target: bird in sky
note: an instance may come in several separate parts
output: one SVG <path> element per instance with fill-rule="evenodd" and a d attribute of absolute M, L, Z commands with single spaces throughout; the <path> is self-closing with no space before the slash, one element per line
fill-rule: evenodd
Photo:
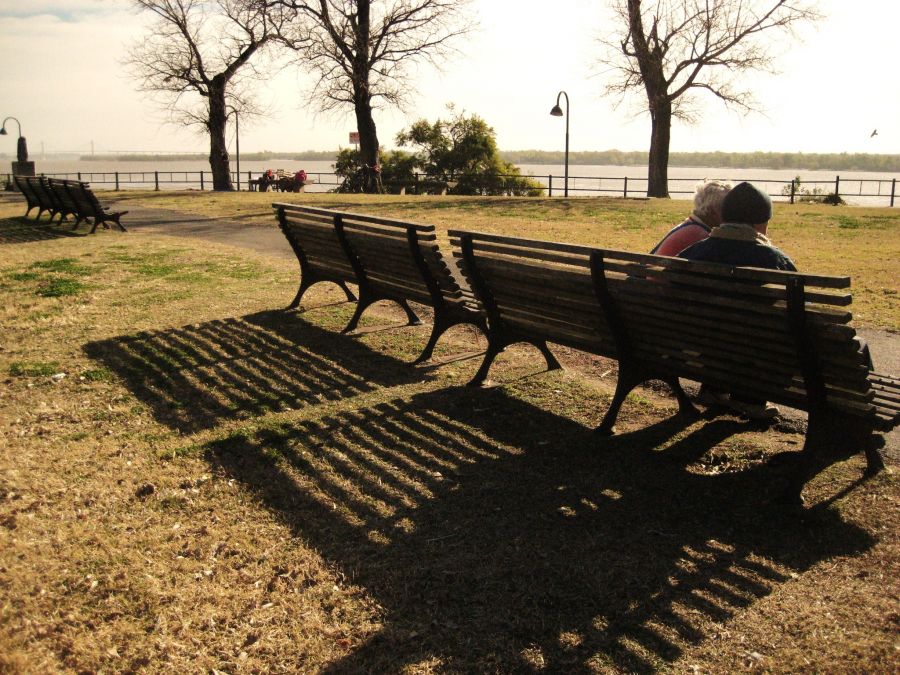
<path fill-rule="evenodd" d="M 876 129 L 871 133 L 870 138 L 871 138 L 877 135 L 878 133 L 877 129 Z"/>

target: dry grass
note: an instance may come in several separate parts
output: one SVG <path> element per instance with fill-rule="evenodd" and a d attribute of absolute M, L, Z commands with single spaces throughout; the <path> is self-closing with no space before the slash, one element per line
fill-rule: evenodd
<path fill-rule="evenodd" d="M 400 313 L 381 306 L 364 322 L 371 330 L 355 338 L 337 334 L 351 311 L 335 288 L 314 288 L 302 314 L 279 312 L 295 291 L 295 263 L 232 249 L 136 232 L 65 237 L 10 217 L 21 210 L 0 204 L 0 292 L 2 303 L 0 494 L 0 672 L 486 672 L 735 671 L 889 672 L 898 668 L 898 488 L 891 474 L 857 485 L 864 461 L 857 456 L 826 471 L 806 491 L 813 508 L 801 515 L 759 505 L 780 486 L 777 455 L 798 450 L 803 426 L 790 420 L 767 432 L 726 416 L 685 424 L 673 418 L 674 404 L 653 390 L 639 390 L 623 408 L 621 436 L 603 442 L 591 433 L 609 400 L 612 363 L 565 351 L 561 357 L 571 370 L 543 374 L 531 348 L 514 348 L 501 357 L 491 375 L 504 386 L 472 391 L 458 386 L 475 372 L 478 358 L 417 370 L 407 365 L 427 338 L 428 327 L 398 328 Z M 470 330 L 459 329 L 440 346 L 438 358 L 484 345 Z M 475 227 L 509 228 L 515 217 L 477 206 L 471 212 Z M 402 214 L 411 207 L 390 201 L 375 208 Z M 675 210 L 661 204 L 656 223 L 671 222 Z M 451 218 L 437 205 L 428 221 Z M 584 212 L 570 223 L 591 222 Z"/>

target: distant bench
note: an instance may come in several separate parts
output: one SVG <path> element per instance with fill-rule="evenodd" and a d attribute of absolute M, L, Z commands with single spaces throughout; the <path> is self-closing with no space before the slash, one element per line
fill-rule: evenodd
<path fill-rule="evenodd" d="M 421 322 L 409 305 L 410 301 L 430 306 L 434 311 L 433 329 L 427 344 L 416 363 L 429 359 L 441 335 L 456 324 L 473 324 L 486 332 L 485 311 L 472 292 L 452 269 L 438 248 L 434 226 L 318 208 L 277 203 L 272 205 L 282 230 L 295 253 L 301 268 L 300 287 L 290 307 L 297 307 L 306 291 L 314 284 L 324 281 L 334 282 L 342 288 L 350 301 L 357 301 L 356 311 L 343 332 L 349 332 L 356 328 L 363 313 L 372 304 L 380 300 L 393 300 L 403 308 L 411 326 Z M 357 284 L 359 299 L 349 290 L 347 283 Z"/>
<path fill-rule="evenodd" d="M 49 213 L 51 224 L 58 215 L 60 225 L 69 215 L 75 218 L 73 230 L 84 220 L 92 220 L 91 234 L 102 224 L 107 230 L 111 221 L 123 232 L 127 229 L 120 223 L 120 218 L 129 212 L 112 212 L 106 207 L 102 206 L 96 196 L 87 183 L 76 181 L 39 177 L 14 176 L 13 180 L 27 201 L 26 218 L 33 208 L 38 208 L 37 221 L 45 211 Z"/>
<path fill-rule="evenodd" d="M 900 380 L 872 372 L 868 348 L 857 339 L 847 307 L 851 302 L 849 278 L 745 268 L 458 230 L 449 231 L 456 256 L 488 314 L 488 351 L 471 384 L 482 383 L 494 359 L 509 343 L 528 342 L 541 349 L 550 368 L 559 366 L 547 346 L 548 341 L 618 360 L 619 372 L 615 395 L 597 431 L 610 435 L 625 397 L 636 386 L 650 379 L 663 380 L 674 389 L 682 414 L 696 412 L 678 382 L 679 377 L 708 384 L 725 391 L 780 403 L 808 412 L 808 429 L 800 464 L 791 481 L 788 497 L 798 501 L 803 485 L 837 453 L 846 456 L 865 449 L 870 474 L 884 468 L 872 433 L 894 428 L 900 416 Z"/>

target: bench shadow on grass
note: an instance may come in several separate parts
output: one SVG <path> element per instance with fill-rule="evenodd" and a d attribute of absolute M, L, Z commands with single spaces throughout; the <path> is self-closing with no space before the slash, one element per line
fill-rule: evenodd
<path fill-rule="evenodd" d="M 71 237 L 81 237 L 86 236 L 86 232 L 71 231 L 71 222 L 64 222 L 61 228 L 57 223 L 51 224 L 46 220 L 36 221 L 31 218 L 20 217 L 14 218 L 0 219 L 0 245 L 25 243 Z"/>
<path fill-rule="evenodd" d="M 719 624 L 825 558 L 861 552 L 874 544 L 870 535 L 828 510 L 801 517 L 759 507 L 761 496 L 771 492 L 775 468 L 765 465 L 735 474 L 699 475 L 685 470 L 694 457 L 747 426 L 736 421 L 714 420 L 662 450 L 656 450 L 686 425 L 676 418 L 606 441 L 579 424 L 516 399 L 502 390 L 445 389 L 312 421 L 291 422 L 208 444 L 205 457 L 218 470 L 240 482 L 301 538 L 335 564 L 349 582 L 363 586 L 383 610 L 383 630 L 328 667 L 325 672 L 400 672 L 404 667 L 440 659 L 443 670 L 466 672 L 580 672 L 615 669 L 648 673 L 676 660 L 688 645 L 709 639 Z"/>
<path fill-rule="evenodd" d="M 270 311 L 234 318 L 218 320 L 166 330 L 148 331 L 86 344 L 85 353 L 123 378 L 134 395 L 148 406 L 157 420 L 184 433 L 192 433 L 217 426 L 222 420 L 248 418 L 275 411 L 294 409 L 360 394 L 380 386 L 391 386 L 421 380 L 422 376 L 395 359 L 373 351 L 360 343 L 314 326 L 295 314 Z"/>

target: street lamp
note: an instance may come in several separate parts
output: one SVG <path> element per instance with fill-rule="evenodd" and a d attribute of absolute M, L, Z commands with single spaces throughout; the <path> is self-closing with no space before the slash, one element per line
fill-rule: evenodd
<path fill-rule="evenodd" d="M 235 108 L 231 107 L 229 112 L 226 117 L 226 119 L 233 113 L 235 117 L 235 124 L 236 134 L 235 138 L 236 142 L 236 154 L 237 176 L 237 191 L 240 191 L 240 183 L 241 179 L 240 168 L 240 159 L 239 136 L 239 119 L 238 112 Z"/>
<path fill-rule="evenodd" d="M 565 146 L 565 175 L 564 196 L 568 198 L 568 181 L 569 159 L 569 99 L 568 94 L 564 91 L 560 91 L 557 97 L 556 105 L 550 110 L 550 115 L 560 117 L 564 115 L 560 105 L 560 96 L 565 95 L 566 103 L 566 109 L 565 113 L 566 123 Z"/>
<path fill-rule="evenodd" d="M 14 117 L 6 117 L 3 121 L 2 126 L 0 129 L 0 135 L 8 135 L 5 125 L 10 120 L 15 121 L 18 127 L 17 160 L 21 163 L 28 161 L 28 154 L 26 141 L 21 132 L 21 125 L 18 119 Z"/>

